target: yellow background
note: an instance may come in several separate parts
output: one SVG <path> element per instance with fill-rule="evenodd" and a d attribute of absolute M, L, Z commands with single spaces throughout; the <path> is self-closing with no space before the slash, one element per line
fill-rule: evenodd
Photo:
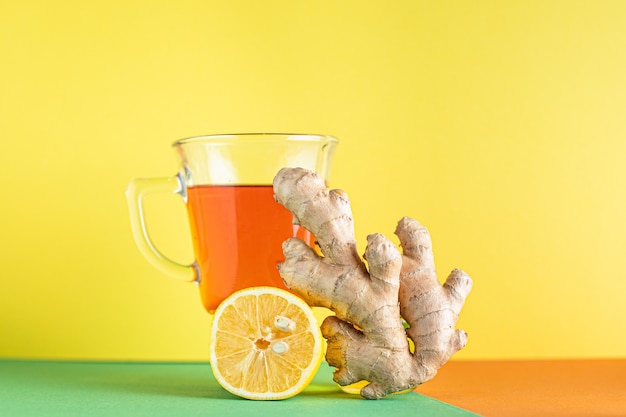
<path fill-rule="evenodd" d="M 0 1 L 0 174 L 3 187 L 0 210 L 0 357 L 199 360 L 208 358 L 208 316 L 201 308 L 196 287 L 167 278 L 144 261 L 131 237 L 124 192 L 130 178 L 174 175 L 178 164 L 169 144 L 179 138 L 201 134 L 270 131 L 332 134 L 340 138 L 330 184 L 347 191 L 352 201 L 358 239 L 376 231 L 392 236 L 397 220 L 405 214 L 418 219 L 430 229 L 441 279 L 455 266 L 466 270 L 476 282 L 458 324 L 470 333 L 469 345 L 454 358 L 539 358 L 624 357 L 626 345 L 626 1 L 333 1 L 188 1 L 106 0 L 108 1 Z M 154 199 L 150 220 L 162 250 L 180 261 L 191 261 L 184 206 L 172 198 Z"/>

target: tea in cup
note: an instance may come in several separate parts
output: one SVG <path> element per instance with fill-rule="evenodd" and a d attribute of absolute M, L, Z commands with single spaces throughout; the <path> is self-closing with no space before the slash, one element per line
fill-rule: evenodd
<path fill-rule="evenodd" d="M 274 200 L 272 183 L 275 175 L 282 167 L 300 167 L 315 171 L 328 181 L 332 156 L 338 141 L 332 136 L 296 134 L 227 134 L 196 137 L 179 140 L 172 145 L 181 161 L 180 171 L 172 177 L 133 179 L 128 186 L 127 193 L 133 235 L 140 251 L 158 269 L 173 277 L 198 284 L 203 305 L 208 312 L 213 312 L 224 299 L 237 290 L 254 286 L 269 286 L 285 288 L 276 266 L 283 261 L 282 244 L 287 238 L 298 237 L 313 246 L 313 238 L 306 229 L 293 224 L 293 215 Z M 148 233 L 143 206 L 143 199 L 154 193 L 174 193 L 182 197 L 186 205 L 195 259 L 189 266 L 177 263 L 159 251 Z"/>

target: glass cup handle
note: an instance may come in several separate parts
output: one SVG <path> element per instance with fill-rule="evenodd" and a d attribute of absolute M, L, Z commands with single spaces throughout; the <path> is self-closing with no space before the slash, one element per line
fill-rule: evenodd
<path fill-rule="evenodd" d="M 146 225 L 143 207 L 143 200 L 147 195 L 157 193 L 170 193 L 184 195 L 185 188 L 183 180 L 179 174 L 175 176 L 159 178 L 138 178 L 131 180 L 126 189 L 126 196 L 129 209 L 132 233 L 137 246 L 146 259 L 156 268 L 162 272 L 182 281 L 189 282 L 197 281 L 198 277 L 196 270 L 195 264 L 187 265 L 181 264 L 172 260 L 159 251 L 149 235 Z"/>

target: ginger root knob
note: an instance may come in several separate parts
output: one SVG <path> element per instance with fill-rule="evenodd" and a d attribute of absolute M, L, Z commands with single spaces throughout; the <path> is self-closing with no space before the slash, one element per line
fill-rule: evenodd
<path fill-rule="evenodd" d="M 431 241 L 428 231 L 415 220 L 405 217 L 399 221 L 396 231 L 403 253 L 381 233 L 367 236 L 366 264 L 357 253 L 352 214 L 347 194 L 340 190 L 328 190 L 319 174 L 300 168 L 283 168 L 274 179 L 274 198 L 294 215 L 294 221 L 309 230 L 316 238 L 323 256 L 319 255 L 301 240 L 293 238 L 283 243 L 285 261 L 279 265 L 279 272 L 286 285 L 305 299 L 309 305 L 327 307 L 336 313 L 323 322 L 321 330 L 328 343 L 326 358 L 328 363 L 335 368 L 334 380 L 342 386 L 365 380 L 369 382 L 360 392 L 365 399 L 376 399 L 412 388 L 433 378 L 442 365 L 468 342 L 466 333 L 455 329 L 458 316 L 472 285 L 471 277 L 455 268 L 442 286 L 438 281 L 434 266 Z M 411 353 L 407 337 L 413 341 L 415 348 Z M 408 322 L 409 328 L 405 330 L 400 318 Z"/>

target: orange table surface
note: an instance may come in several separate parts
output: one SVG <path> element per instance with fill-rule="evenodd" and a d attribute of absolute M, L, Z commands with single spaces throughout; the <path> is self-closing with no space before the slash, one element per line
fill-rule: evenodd
<path fill-rule="evenodd" d="M 514 416 L 537 417 L 547 416 L 588 417 L 626 416 L 626 359 L 609 360 L 565 360 L 517 361 L 452 361 L 443 366 L 435 378 L 415 390 L 421 393 L 487 417 L 505 417 Z"/>

